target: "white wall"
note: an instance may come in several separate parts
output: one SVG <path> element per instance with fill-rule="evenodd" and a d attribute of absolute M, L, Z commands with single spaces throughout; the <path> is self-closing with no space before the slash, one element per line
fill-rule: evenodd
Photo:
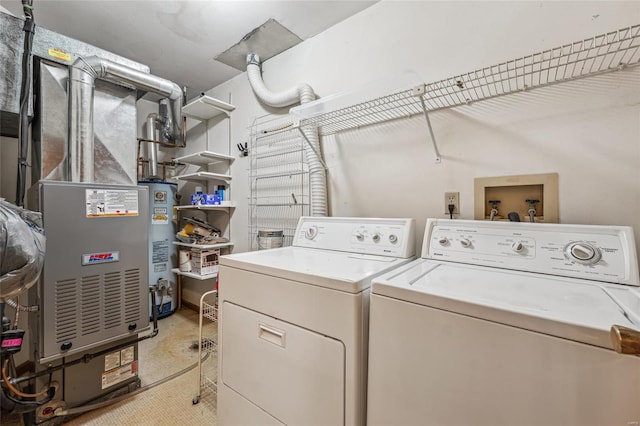
<path fill-rule="evenodd" d="M 323 138 L 323 151 L 329 170 L 330 211 L 333 216 L 375 216 L 416 217 L 422 234 L 426 217 L 444 217 L 443 191 L 460 191 L 462 218 L 473 218 L 473 180 L 477 177 L 555 172 L 559 174 L 560 222 L 633 225 L 640 246 L 640 105 L 640 72 L 624 71 L 432 113 L 431 118 L 443 162 L 436 164 L 423 117 L 419 116 Z M 321 97 L 357 89 L 366 83 L 412 70 L 428 83 L 639 23 L 640 2 L 416 2 L 384 1 L 263 63 L 263 77 L 270 90 L 281 91 L 300 81 L 310 83 Z M 268 113 L 286 114 L 288 109 L 265 108 L 253 96 L 245 73 L 209 91 L 214 96 L 225 99 L 229 92 L 236 107 L 231 120 L 231 145 L 248 140 L 248 128 L 253 118 Z M 232 220 L 236 252 L 247 250 L 247 158 L 238 158 L 233 165 L 233 197 L 238 206 Z M 202 142 L 190 140 L 191 149 Z"/>

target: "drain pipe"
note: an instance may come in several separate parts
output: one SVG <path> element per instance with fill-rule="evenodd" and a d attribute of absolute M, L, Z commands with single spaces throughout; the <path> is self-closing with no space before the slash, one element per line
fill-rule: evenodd
<path fill-rule="evenodd" d="M 299 102 L 303 104 L 313 101 L 316 97 L 314 91 L 309 85 L 304 83 L 290 89 L 278 93 L 272 92 L 265 86 L 261 74 L 261 63 L 258 54 L 247 54 L 247 75 L 252 88 L 257 97 L 264 103 L 273 107 L 284 107 Z M 319 157 L 320 149 L 319 136 L 316 128 L 304 128 L 303 132 L 312 149 L 305 145 L 305 155 L 309 168 L 311 211 L 311 216 L 328 216 L 327 190 L 326 172 Z"/>
<path fill-rule="evenodd" d="M 171 81 L 130 68 L 96 56 L 86 58 L 79 58 L 71 65 L 69 84 L 69 143 L 68 147 L 69 169 L 69 174 L 71 182 L 93 182 L 94 171 L 93 99 L 96 79 L 109 79 L 131 85 L 137 89 L 145 90 L 169 98 L 171 105 L 172 132 L 171 137 L 176 143 L 183 141 L 183 123 L 182 116 L 183 92 L 179 86 Z"/>

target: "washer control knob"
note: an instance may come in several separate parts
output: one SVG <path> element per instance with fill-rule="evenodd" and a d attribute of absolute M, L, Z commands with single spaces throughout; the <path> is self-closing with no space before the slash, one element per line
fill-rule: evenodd
<path fill-rule="evenodd" d="M 522 242 L 517 241 L 512 243 L 511 247 L 514 252 L 519 253 L 523 251 L 525 247 L 524 246 L 522 243 Z"/>
<path fill-rule="evenodd" d="M 449 244 L 449 239 L 446 237 L 442 237 L 438 239 L 438 243 L 442 246 L 445 246 Z"/>
<path fill-rule="evenodd" d="M 313 240 L 317 235 L 318 234 L 318 230 L 316 226 L 311 226 L 305 230 L 305 238 L 309 240 Z"/>
<path fill-rule="evenodd" d="M 470 240 L 465 238 L 464 238 L 460 240 L 460 244 L 464 247 L 467 248 L 471 246 L 472 244 Z"/>
<path fill-rule="evenodd" d="M 372 240 L 376 243 L 378 243 L 380 241 L 380 237 L 381 238 L 379 233 L 374 233 L 372 236 Z"/>
<path fill-rule="evenodd" d="M 593 265 L 600 261 L 601 257 L 601 253 L 599 249 L 589 243 L 583 242 L 573 242 L 568 245 L 565 249 L 565 256 L 569 259 L 576 262 L 588 265 Z"/>
<path fill-rule="evenodd" d="M 389 236 L 389 240 L 392 244 L 396 244 L 398 241 L 398 237 L 394 234 L 390 234 Z"/>
<path fill-rule="evenodd" d="M 363 241 L 364 239 L 364 234 L 362 232 L 358 231 L 356 231 L 355 236 L 358 241 Z"/>

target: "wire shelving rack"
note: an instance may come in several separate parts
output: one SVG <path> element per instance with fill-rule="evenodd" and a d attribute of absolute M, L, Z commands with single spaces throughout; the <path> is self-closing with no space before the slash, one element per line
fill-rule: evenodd
<path fill-rule="evenodd" d="M 458 106 L 505 95 L 620 70 L 640 64 L 640 24 L 536 53 L 427 84 L 423 84 L 381 97 L 316 115 L 305 116 L 305 106 L 297 107 L 294 113 L 300 117 L 299 127 L 316 127 L 321 136 L 327 136 L 338 132 L 420 114 L 425 115 L 438 161 L 439 155 L 428 117 L 429 112 Z"/>
<path fill-rule="evenodd" d="M 306 141 L 291 117 L 279 117 L 265 116 L 255 120 L 250 130 L 250 144 L 249 148 L 250 166 L 249 174 L 250 182 L 249 213 L 249 248 L 255 251 L 258 247 L 258 232 L 262 230 L 283 230 L 283 246 L 291 245 L 299 216 L 308 215 L 310 211 L 309 182 L 309 172 L 305 159 L 305 145 Z"/>

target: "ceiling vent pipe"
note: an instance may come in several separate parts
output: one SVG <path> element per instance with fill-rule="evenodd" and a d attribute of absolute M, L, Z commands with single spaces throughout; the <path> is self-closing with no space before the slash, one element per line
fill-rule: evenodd
<path fill-rule="evenodd" d="M 315 93 L 309 85 L 304 83 L 282 92 L 271 92 L 264 84 L 261 74 L 261 63 L 258 55 L 252 53 L 247 55 L 247 75 L 252 88 L 257 97 L 264 103 L 273 107 L 284 107 L 299 102 L 303 104 L 315 100 Z M 306 128 L 302 130 L 313 149 L 305 146 L 305 155 L 309 169 L 310 181 L 311 216 L 328 216 L 326 172 L 319 157 L 320 149 L 318 130 L 314 128 Z"/>
<path fill-rule="evenodd" d="M 93 103 L 95 83 L 95 79 L 107 79 L 131 85 L 138 89 L 158 94 L 168 98 L 171 102 L 172 136 L 176 144 L 183 141 L 183 122 L 181 112 L 184 97 L 183 92 L 178 85 L 165 79 L 138 71 L 133 69 L 96 56 L 85 58 L 78 58 L 71 67 L 70 72 L 69 97 L 69 149 L 68 156 L 70 171 L 69 175 L 72 182 L 93 182 L 94 176 L 94 144 L 93 121 Z"/>

